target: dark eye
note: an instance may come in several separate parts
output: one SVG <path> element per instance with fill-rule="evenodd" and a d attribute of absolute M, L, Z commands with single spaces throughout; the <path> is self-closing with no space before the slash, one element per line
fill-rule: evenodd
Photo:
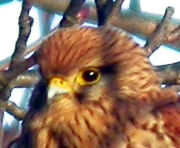
<path fill-rule="evenodd" d="M 87 85 L 94 84 L 98 82 L 99 82 L 99 81 L 101 77 L 101 75 L 100 71 L 96 68 L 89 68 L 81 70 L 77 77 L 77 79 L 76 79 L 79 84 L 83 85 Z"/>
<path fill-rule="evenodd" d="M 97 71 L 91 70 L 87 70 L 83 72 L 82 77 L 85 81 L 90 82 L 94 81 L 98 78 L 99 74 Z"/>

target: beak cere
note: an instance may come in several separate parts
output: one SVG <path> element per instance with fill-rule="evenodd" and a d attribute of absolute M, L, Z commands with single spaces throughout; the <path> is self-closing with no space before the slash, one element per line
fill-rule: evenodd
<path fill-rule="evenodd" d="M 61 78 L 57 77 L 53 77 L 52 79 L 51 77 L 48 87 L 48 91 L 47 96 L 48 94 L 48 99 L 50 99 L 54 97 L 56 95 L 60 95 L 70 93 L 72 90 L 68 82 Z"/>

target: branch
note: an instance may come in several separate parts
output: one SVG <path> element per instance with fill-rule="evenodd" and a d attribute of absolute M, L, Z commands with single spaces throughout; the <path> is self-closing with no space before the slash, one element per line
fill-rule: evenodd
<path fill-rule="evenodd" d="M 15 66 L 12 67 L 11 69 L 8 69 L 7 71 L 4 71 L 4 72 L 0 72 L 0 98 L 1 100 L 6 100 L 7 98 L 4 96 L 5 94 L 3 93 L 3 89 L 10 87 L 8 85 L 10 83 L 11 80 L 15 79 L 18 75 L 26 71 L 27 69 L 33 66 L 36 64 L 36 54 L 33 54 L 32 56 L 25 60 L 25 61 L 23 61 L 15 65 Z M 2 94 L 4 94 L 3 96 Z"/>
<path fill-rule="evenodd" d="M 177 63 L 170 64 L 159 66 L 154 66 L 155 69 L 158 74 L 159 74 L 161 83 L 163 84 L 170 85 L 180 85 L 180 62 L 175 62 Z"/>
<path fill-rule="evenodd" d="M 24 0 L 22 6 L 21 15 L 20 13 L 19 22 L 19 36 L 17 40 L 15 50 L 12 57 L 9 69 L 5 71 L 0 73 L 0 99 L 3 100 L 7 100 L 10 94 L 10 90 L 8 84 L 11 80 L 15 78 L 17 75 L 26 70 L 35 63 L 34 56 L 34 55 L 24 61 L 23 62 L 24 55 L 23 57 L 23 53 L 26 48 L 26 43 L 30 33 L 31 29 L 32 22 L 32 18 L 30 17 L 29 16 L 29 10 L 31 9 L 32 5 L 30 4 L 30 0 Z M 20 61 L 23 61 L 21 64 Z"/>
<path fill-rule="evenodd" d="M 164 71 L 158 72 L 158 73 L 160 77 L 161 84 L 172 85 L 180 85 L 180 71 L 174 70 L 166 70 L 168 71 Z"/>
<path fill-rule="evenodd" d="M 21 112 L 13 105 L 13 104 L 8 101 L 9 102 L 4 101 L 7 100 L 9 98 L 11 91 L 11 90 L 9 87 L 9 81 L 12 80 L 7 78 L 13 78 L 19 71 L 18 69 L 14 69 L 19 63 L 20 62 L 24 60 L 24 57 L 22 53 L 23 53 L 26 48 L 26 42 L 28 38 L 30 33 L 33 20 L 29 15 L 29 12 L 32 6 L 30 0 L 24 0 L 22 6 L 21 15 L 20 13 L 19 22 L 19 36 L 17 40 L 14 52 L 12 56 L 9 69 L 7 71 L 3 72 L 0 73 L 0 99 L 1 105 L 4 105 L 5 109 L 10 112 L 12 111 L 19 113 Z M 3 139 L 3 129 L 2 125 L 3 117 L 3 113 L 1 110 L 0 115 L 0 120 L 1 118 L 0 125 L 0 147 L 2 147 Z M 21 72 L 24 67 L 24 65 L 19 68 L 23 68 L 21 70 Z M 25 67 L 30 64 L 28 64 L 26 63 Z M 11 73 L 9 72 L 15 72 L 13 73 L 9 74 Z M 13 108 L 14 107 L 16 108 Z"/>
<path fill-rule="evenodd" d="M 0 100 L 0 108 L 5 110 L 6 111 L 10 114 L 14 116 L 16 119 L 20 120 L 24 119 L 27 113 L 27 111 L 22 109 L 23 108 L 18 107 L 14 102 L 10 101 L 6 101 Z"/>
<path fill-rule="evenodd" d="M 113 24 L 112 23 L 113 17 L 118 17 L 118 15 L 121 9 L 122 5 L 124 1 L 125 0 L 116 0 L 113 5 L 111 12 L 109 12 L 109 14 L 107 18 L 107 25 Z"/>
<path fill-rule="evenodd" d="M 124 0 L 118 0 L 114 1 L 110 0 L 95 0 L 97 10 L 98 18 L 98 26 L 105 25 L 110 25 L 112 24 L 111 20 L 112 22 L 112 17 L 117 17 L 121 9 L 122 3 L 123 5 Z"/>
<path fill-rule="evenodd" d="M 23 119 L 26 113 L 14 104 L 6 100 L 10 97 L 11 89 L 12 89 L 10 81 L 15 78 L 16 78 L 16 76 L 23 72 L 25 72 L 28 68 L 33 66 L 35 64 L 34 55 L 32 56 L 26 60 L 22 62 L 17 64 L 10 69 L 6 70 L 8 71 L 2 72 L 0 74 L 0 107 L 1 109 L 1 107 L 14 116 L 18 119 Z M 0 148 L 3 142 L 3 131 L 2 127 L 3 115 L 3 111 L 0 111 L 0 120 L 1 118 L 0 125 Z"/>
<path fill-rule="evenodd" d="M 135 34 L 141 37 L 147 38 L 151 36 L 151 34 L 155 31 L 156 27 L 160 21 L 162 17 L 161 15 L 157 15 L 149 13 L 144 12 L 142 13 L 135 13 L 130 10 L 122 10 L 120 14 L 116 17 L 113 17 L 112 20 L 112 25 L 119 27 L 133 34 Z M 70 1 L 71 0 L 60 0 L 56 1 L 48 0 L 33 0 L 33 2 L 35 5 L 45 9 L 45 10 L 50 11 L 54 13 L 58 13 L 61 14 L 64 12 L 68 5 Z M 96 13 L 96 9 L 93 3 L 91 2 L 87 2 L 84 6 L 84 8 L 89 8 L 90 12 L 90 13 L 89 17 L 87 21 L 91 22 L 96 22 L 97 18 Z M 168 26 L 168 30 L 172 31 L 180 25 L 180 22 L 174 19 L 173 19 L 171 23 Z M 178 40 L 174 42 L 170 42 L 169 45 L 171 45 L 176 48 L 180 48 L 180 39 L 178 39 Z"/>
<path fill-rule="evenodd" d="M 47 39 L 48 37 L 52 35 L 52 33 L 51 31 L 48 35 L 42 38 L 31 45 L 24 51 L 22 56 L 24 57 L 28 56 L 28 55 L 33 53 L 34 52 L 38 50 L 43 41 Z M 0 72 L 3 71 L 7 70 L 9 67 L 11 61 L 11 57 L 9 57 L 1 61 L 0 62 Z"/>
<path fill-rule="evenodd" d="M 26 48 L 26 44 L 27 40 L 29 37 L 31 31 L 31 27 L 33 23 L 33 18 L 29 16 L 29 12 L 32 6 L 31 1 L 32 0 L 24 0 L 22 6 L 21 15 L 20 13 L 19 22 L 19 34 L 18 38 L 16 42 L 14 53 L 13 53 L 11 61 L 10 68 L 18 63 L 24 59 L 23 55 L 22 57 L 24 51 Z"/>
<path fill-rule="evenodd" d="M 18 88 L 23 87 L 21 88 L 27 87 L 25 88 L 32 87 L 40 80 L 40 76 L 38 72 L 36 71 L 38 70 L 31 70 L 29 71 L 28 71 L 24 73 L 19 75 L 14 79 L 10 82 L 9 87 L 12 88 Z"/>
<path fill-rule="evenodd" d="M 107 19 L 109 15 L 109 14 L 111 11 L 113 7 L 113 1 L 111 0 L 95 0 L 96 8 L 98 16 L 98 26 L 104 25 L 107 24 Z"/>
<path fill-rule="evenodd" d="M 154 67 L 156 71 L 160 71 L 173 70 L 179 70 L 180 72 L 180 62 L 175 62 L 175 63 L 163 65 L 158 66 L 154 66 Z"/>
<path fill-rule="evenodd" d="M 77 15 L 80 10 L 82 6 L 85 1 L 86 0 L 71 0 L 71 1 L 63 16 L 63 17 L 59 25 L 59 27 L 69 27 L 80 23 L 82 21 L 80 20 L 81 18 L 77 16 L 79 15 Z"/>
<path fill-rule="evenodd" d="M 168 26 L 171 20 L 171 18 L 174 12 L 174 9 L 172 7 L 168 7 L 166 10 L 166 11 L 162 20 L 158 26 L 157 27 L 155 31 L 152 35 L 147 41 L 144 47 L 146 49 L 146 53 L 148 57 L 160 47 L 158 46 L 172 42 L 176 40 L 180 37 L 180 29 L 179 27 L 177 28 L 172 32 L 168 30 Z"/>

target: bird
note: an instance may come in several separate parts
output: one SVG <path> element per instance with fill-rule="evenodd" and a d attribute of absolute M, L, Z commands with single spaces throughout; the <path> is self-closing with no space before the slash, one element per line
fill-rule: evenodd
<path fill-rule="evenodd" d="M 33 112 L 36 107 L 30 110 L 29 117 L 24 121 L 21 135 L 11 147 L 14 148 L 16 144 L 21 148 L 180 148 L 180 105 L 177 92 L 168 88 L 161 88 L 160 77 L 153 68 L 146 55 L 144 50 L 136 43 L 132 39 L 125 31 L 112 27 L 105 26 L 97 27 L 75 26 L 73 27 L 61 28 L 53 33 L 42 44 L 37 55 L 37 62 L 39 66 L 41 76 L 45 82 L 45 87 L 42 92 L 45 99 L 42 101 L 40 107 Z M 33 103 L 37 105 L 40 100 L 41 95 L 37 93 Z"/>

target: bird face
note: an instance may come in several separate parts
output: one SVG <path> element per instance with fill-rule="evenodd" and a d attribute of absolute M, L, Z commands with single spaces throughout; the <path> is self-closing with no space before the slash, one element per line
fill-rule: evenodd
<path fill-rule="evenodd" d="M 106 92 L 106 86 L 109 86 L 110 84 L 110 78 L 112 81 L 113 73 L 109 68 L 109 71 L 105 71 L 104 69 L 106 68 L 94 67 L 84 67 L 78 71 L 73 75 L 69 77 L 65 76 L 61 76 L 59 75 L 53 76 L 49 79 L 48 92 L 48 99 L 49 101 L 53 101 L 54 96 L 60 96 L 57 98 L 63 97 L 63 95 L 67 95 L 68 94 L 76 98 L 77 98 L 77 100 L 81 102 L 87 100 L 98 100 L 99 97 L 103 95 L 103 92 Z M 93 92 L 97 92 L 95 94 L 95 96 Z"/>

